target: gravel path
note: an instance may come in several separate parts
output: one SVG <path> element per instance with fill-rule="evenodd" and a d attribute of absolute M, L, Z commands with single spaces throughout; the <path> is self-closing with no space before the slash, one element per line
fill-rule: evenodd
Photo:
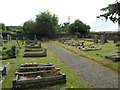
<path fill-rule="evenodd" d="M 52 43 L 47 43 L 48 47 L 47 46 L 48 50 L 52 51 L 62 62 L 63 62 L 71 69 L 77 74 L 83 84 L 84 84 L 89 88 L 118 88 L 118 74 L 117 72 L 110 69 L 106 67 L 101 65 L 102 64 L 99 64 L 94 61 L 84 58 L 74 54 L 75 53 L 69 52 L 71 51 L 66 50 L 63 48 Z"/>

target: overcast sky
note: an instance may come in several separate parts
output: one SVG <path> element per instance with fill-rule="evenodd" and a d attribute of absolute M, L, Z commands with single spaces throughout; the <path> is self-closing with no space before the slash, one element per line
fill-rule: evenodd
<path fill-rule="evenodd" d="M 96 18 L 96 16 L 101 15 L 99 14 L 105 13 L 99 10 L 102 8 L 108 6 L 108 4 L 112 4 L 117 0 L 0 0 L 0 22 L 4 23 L 6 25 L 13 25 L 11 26 L 17 25 L 21 25 L 26 21 L 32 19 L 34 20 L 39 12 L 42 12 L 47 10 L 51 12 L 52 14 L 56 14 L 58 16 L 59 20 L 59 24 L 63 23 L 68 21 L 68 16 L 70 16 L 70 22 L 72 23 L 77 19 L 79 19 L 85 23 L 91 26 L 91 31 L 117 31 L 118 27 L 117 24 L 112 23 L 111 21 L 107 21 Z"/>

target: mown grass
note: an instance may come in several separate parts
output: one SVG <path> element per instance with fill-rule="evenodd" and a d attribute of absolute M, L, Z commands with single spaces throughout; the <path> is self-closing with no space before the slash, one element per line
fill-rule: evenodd
<path fill-rule="evenodd" d="M 9 61 L 10 65 L 10 69 L 7 75 L 3 77 L 4 79 L 2 86 L 2 88 L 12 88 L 12 81 L 15 77 L 15 75 L 14 75 L 17 69 L 19 68 L 20 64 L 27 63 L 34 63 L 32 62 L 41 63 L 54 63 L 52 64 L 58 68 L 60 68 L 61 72 L 66 74 L 67 82 L 66 84 L 62 84 L 50 87 L 46 87 L 49 88 L 85 88 L 85 87 L 80 81 L 80 80 L 76 74 L 71 70 L 63 63 L 55 56 L 54 55 L 53 53 L 48 50 L 47 55 L 47 57 L 42 57 L 38 58 L 40 57 L 32 58 L 27 58 L 23 57 L 24 49 L 24 45 L 21 45 L 22 48 L 20 49 L 19 56 L 16 58 L 15 58 L 4 60 L 2 62 L 3 65 L 7 64 Z M 16 41 L 10 41 L 12 42 L 8 42 L 10 43 L 6 45 L 6 47 L 10 47 L 8 46 L 11 45 L 11 43 L 14 43 L 14 45 Z M 47 47 L 47 45 L 46 44 L 42 44 L 42 46 Z"/>
<path fill-rule="evenodd" d="M 74 53 L 79 55 L 90 59 L 91 60 L 93 60 L 99 63 L 112 69 L 116 71 L 119 71 L 118 67 L 120 62 L 114 62 L 108 59 L 105 59 L 105 56 L 109 55 L 113 55 L 118 54 L 116 52 L 118 51 L 118 47 L 116 47 L 114 43 L 111 41 L 108 42 L 110 43 L 104 43 L 106 44 L 102 45 L 99 43 L 100 44 L 95 44 L 92 42 L 85 41 L 85 45 L 87 48 L 90 44 L 95 46 L 98 47 L 102 47 L 102 50 L 87 51 L 83 51 L 75 47 L 70 46 L 65 44 L 61 44 L 60 42 L 56 41 L 52 41 L 52 43 L 56 44 L 72 52 L 74 52 Z M 78 40 L 75 42 L 80 42 L 84 40 Z"/>

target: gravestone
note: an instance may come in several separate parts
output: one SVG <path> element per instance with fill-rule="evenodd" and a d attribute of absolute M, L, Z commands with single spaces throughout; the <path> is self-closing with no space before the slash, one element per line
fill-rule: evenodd
<path fill-rule="evenodd" d="M 117 43 L 118 41 L 118 37 L 116 35 L 113 40 L 114 43 Z"/>
<path fill-rule="evenodd" d="M 25 41 L 25 37 L 23 37 L 22 45 L 23 45 Z"/>
<path fill-rule="evenodd" d="M 103 46 L 104 43 L 108 43 L 107 40 L 106 36 L 105 35 L 101 35 L 100 38 L 100 42 Z"/>
<path fill-rule="evenodd" d="M 10 35 L 8 33 L 7 35 L 7 39 L 8 43 L 10 40 L 9 39 Z"/>
<path fill-rule="evenodd" d="M 94 38 L 94 43 L 98 44 L 98 35 L 95 35 Z"/>
<path fill-rule="evenodd" d="M 4 36 L 0 35 L 0 46 L 3 46 L 4 42 L 3 41 L 3 37 Z"/>
<path fill-rule="evenodd" d="M 11 35 L 10 37 L 9 35 L 9 41 L 13 40 L 12 39 Z"/>
<path fill-rule="evenodd" d="M 36 33 L 34 39 L 34 44 L 37 44 L 37 38 Z"/>

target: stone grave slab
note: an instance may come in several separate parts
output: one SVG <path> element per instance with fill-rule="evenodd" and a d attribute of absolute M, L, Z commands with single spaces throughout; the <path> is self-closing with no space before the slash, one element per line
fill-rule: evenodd
<path fill-rule="evenodd" d="M 105 56 L 105 58 L 109 59 L 115 62 L 119 62 L 120 60 L 120 55 L 108 55 L 110 56 Z"/>
<path fill-rule="evenodd" d="M 62 84 L 66 83 L 66 75 L 61 73 L 59 68 L 54 67 L 52 64 L 42 64 L 44 65 L 40 64 L 33 63 L 29 64 L 30 63 L 26 64 L 23 64 L 21 65 L 19 70 L 17 71 L 15 75 L 16 75 L 16 77 L 13 81 L 13 88 L 43 88 L 48 86 L 59 85 L 57 84 Z"/>
<path fill-rule="evenodd" d="M 7 65 L 3 66 L 0 67 L 0 75 L 4 76 L 5 75 L 7 74 L 10 68 L 10 64 L 8 63 Z"/>
<path fill-rule="evenodd" d="M 25 52 L 25 53 L 23 57 L 46 57 L 47 55 L 47 49 L 45 47 L 41 53 L 41 51 L 37 52 Z"/>

